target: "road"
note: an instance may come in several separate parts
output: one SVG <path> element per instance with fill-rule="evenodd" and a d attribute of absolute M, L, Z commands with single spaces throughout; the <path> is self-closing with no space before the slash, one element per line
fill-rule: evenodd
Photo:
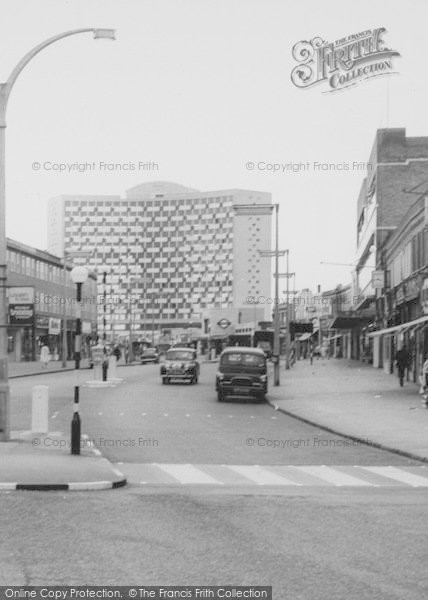
<path fill-rule="evenodd" d="M 240 403 L 217 403 L 213 387 L 215 365 L 203 364 L 199 385 L 160 385 L 157 366 L 127 367 L 118 371 L 126 381 L 115 389 L 95 390 L 84 388 L 81 395 L 83 431 L 93 438 L 104 455 L 126 472 L 131 485 L 109 492 L 71 493 L 1 493 L 0 525 L 3 539 L 14 541 L 0 548 L 0 580 L 9 584 L 71 584 L 219 585 L 224 584 L 273 585 L 275 599 L 397 599 L 422 600 L 428 583 L 425 563 L 428 515 L 427 490 L 384 478 L 389 467 L 416 479 L 421 468 L 417 462 L 363 445 L 347 447 L 344 440 L 279 413 L 267 405 Z M 73 374 L 50 375 L 52 431 L 67 431 L 71 417 Z M 29 391 L 41 379 L 29 378 L 12 381 L 12 420 L 14 429 L 28 429 Z M 275 447 L 266 444 L 270 440 L 290 443 Z"/>

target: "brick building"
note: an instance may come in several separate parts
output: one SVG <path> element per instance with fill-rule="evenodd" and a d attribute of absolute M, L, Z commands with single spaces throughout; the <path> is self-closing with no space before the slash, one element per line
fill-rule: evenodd
<path fill-rule="evenodd" d="M 48 343 L 53 357 L 61 357 L 64 308 L 66 312 L 67 332 L 67 357 L 72 358 L 74 353 L 73 344 L 76 315 L 76 287 L 69 276 L 73 264 L 67 264 L 66 279 L 64 283 L 64 265 L 61 258 L 13 240 L 7 239 L 7 254 L 9 305 L 8 348 L 9 361 L 36 360 L 42 343 Z M 97 291 L 96 276 L 91 272 L 88 279 L 82 286 L 82 325 L 85 342 L 96 335 L 97 319 Z"/>
<path fill-rule="evenodd" d="M 415 191 L 421 183 L 428 180 L 428 137 L 407 137 L 405 128 L 378 129 L 368 163 L 367 175 L 362 183 L 357 205 L 357 238 L 356 267 L 353 276 L 352 292 L 354 315 L 354 334 L 359 340 L 353 354 L 354 358 L 373 355 L 373 336 L 369 336 L 370 331 L 383 327 L 384 311 L 377 298 L 383 298 L 383 291 L 386 287 L 385 245 L 390 236 L 399 226 L 406 213 L 415 202 Z"/>

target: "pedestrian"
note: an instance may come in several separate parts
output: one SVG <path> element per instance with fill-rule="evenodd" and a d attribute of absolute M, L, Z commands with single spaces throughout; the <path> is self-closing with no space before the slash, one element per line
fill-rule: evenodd
<path fill-rule="evenodd" d="M 42 369 L 46 369 L 47 371 L 49 360 L 50 362 L 50 354 L 49 347 L 44 343 L 41 348 L 40 355 L 40 360 Z"/>
<path fill-rule="evenodd" d="M 309 350 L 310 364 L 313 365 L 313 359 L 314 351 L 312 343 L 311 345 L 310 343 Z"/>
<path fill-rule="evenodd" d="M 120 362 L 119 361 L 121 357 L 121 352 L 119 347 L 120 346 L 116 344 L 113 351 L 113 354 L 116 358 L 116 362 Z"/>
<path fill-rule="evenodd" d="M 103 381 L 107 381 L 108 367 L 109 354 L 106 348 L 104 346 L 103 352 L 102 371 L 102 379 Z"/>
<path fill-rule="evenodd" d="M 423 399 L 423 404 L 427 409 L 428 407 L 428 357 L 426 357 L 422 367 L 422 372 L 420 378 L 420 385 L 421 383 L 420 394 L 422 395 Z"/>
<path fill-rule="evenodd" d="M 402 345 L 400 349 L 396 352 L 396 364 L 398 371 L 399 382 L 401 387 L 404 385 L 404 378 L 405 372 L 409 367 L 410 359 L 410 355 L 405 345 Z"/>

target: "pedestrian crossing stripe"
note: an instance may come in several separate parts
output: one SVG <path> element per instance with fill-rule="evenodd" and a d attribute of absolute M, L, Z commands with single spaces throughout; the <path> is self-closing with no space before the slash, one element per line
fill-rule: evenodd
<path fill-rule="evenodd" d="M 290 465 L 236 465 L 151 463 L 120 463 L 120 469 L 127 477 L 129 483 L 144 485 L 170 485 L 255 486 L 271 486 L 280 487 L 293 486 L 298 487 L 309 486 L 352 487 L 428 487 L 428 468 L 421 466 L 398 467 L 390 466 L 363 466 L 359 465 L 347 466 L 303 465 L 298 466 Z"/>

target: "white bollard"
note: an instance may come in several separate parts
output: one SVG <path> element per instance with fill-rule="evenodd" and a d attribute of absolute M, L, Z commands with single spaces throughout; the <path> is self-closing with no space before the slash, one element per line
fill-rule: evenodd
<path fill-rule="evenodd" d="M 49 409 L 49 387 L 44 385 L 32 386 L 32 410 L 31 431 L 39 433 L 48 433 Z"/>

